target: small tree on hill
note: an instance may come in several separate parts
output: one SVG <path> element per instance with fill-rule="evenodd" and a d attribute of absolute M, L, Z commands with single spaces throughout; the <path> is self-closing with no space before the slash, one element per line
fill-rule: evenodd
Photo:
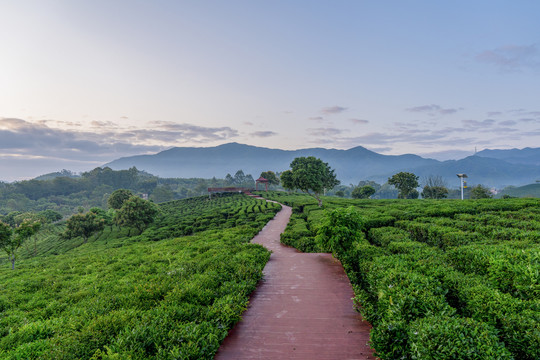
<path fill-rule="evenodd" d="M 401 172 L 394 175 L 388 179 L 388 184 L 393 185 L 399 190 L 398 198 L 405 199 L 409 198 L 409 194 L 419 186 L 418 180 L 418 176 L 412 173 L 406 172 Z M 418 192 L 416 192 L 416 199 L 418 196 Z"/>
<path fill-rule="evenodd" d="M 444 181 L 441 176 L 435 176 L 431 175 L 424 180 L 424 185 L 422 193 L 422 197 L 426 199 L 442 199 L 447 197 L 449 192 Z"/>
<path fill-rule="evenodd" d="M 479 199 L 492 198 L 492 194 L 489 188 L 486 187 L 480 184 L 475 186 L 471 187 L 470 193 L 472 199 Z"/>
<path fill-rule="evenodd" d="M 359 187 L 355 187 L 351 194 L 352 197 L 356 199 L 367 199 L 371 197 L 376 191 L 372 186 L 366 185 L 365 186 Z"/>
<path fill-rule="evenodd" d="M 311 156 L 309 157 L 299 157 L 294 159 L 290 165 L 291 169 L 284 172 L 281 176 L 281 181 L 284 187 L 291 190 L 298 189 L 307 194 L 315 198 L 318 202 L 320 208 L 322 205 L 321 195 L 325 189 L 330 190 L 341 183 L 336 178 L 334 171 L 330 168 L 328 164 L 317 158 Z"/>
<path fill-rule="evenodd" d="M 121 209 L 116 212 L 114 220 L 117 225 L 123 226 L 134 227 L 141 233 L 149 224 L 153 222 L 155 217 L 158 213 L 158 209 L 156 205 L 150 201 L 144 200 L 136 196 L 132 196 L 125 202 Z"/>
<path fill-rule="evenodd" d="M 8 225 L 0 221 L 0 248 L 5 251 L 12 265 L 12 270 L 15 270 L 15 263 L 17 256 L 17 251 L 25 241 L 37 232 L 41 228 L 41 223 L 30 221 L 23 221 L 19 226 L 13 229 Z"/>
<path fill-rule="evenodd" d="M 80 236 L 83 237 L 85 244 L 88 241 L 89 237 L 98 232 L 104 229 L 106 221 L 105 219 L 95 212 L 90 211 L 85 214 L 74 214 L 67 220 L 66 225 L 66 230 L 64 233 L 64 237 L 68 238 L 72 238 Z"/>
<path fill-rule="evenodd" d="M 113 192 L 110 196 L 107 201 L 109 208 L 114 209 L 116 210 L 121 208 L 124 202 L 130 198 L 133 195 L 131 191 L 126 189 L 118 189 Z"/>

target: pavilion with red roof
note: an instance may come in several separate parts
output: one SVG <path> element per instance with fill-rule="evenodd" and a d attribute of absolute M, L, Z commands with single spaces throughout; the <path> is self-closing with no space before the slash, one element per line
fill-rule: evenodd
<path fill-rule="evenodd" d="M 268 191 L 268 186 L 269 180 L 266 179 L 261 176 L 260 178 L 256 180 L 256 189 L 258 192 L 258 187 L 259 183 L 264 183 L 265 185 L 265 191 Z"/>

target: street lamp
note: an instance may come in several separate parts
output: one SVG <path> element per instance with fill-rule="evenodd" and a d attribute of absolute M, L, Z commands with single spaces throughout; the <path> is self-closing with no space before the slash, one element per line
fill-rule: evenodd
<path fill-rule="evenodd" d="M 464 178 L 465 178 L 469 177 L 467 175 L 463 173 L 464 174 L 457 174 L 457 175 L 460 179 L 461 196 L 461 200 L 465 199 L 464 198 Z"/>

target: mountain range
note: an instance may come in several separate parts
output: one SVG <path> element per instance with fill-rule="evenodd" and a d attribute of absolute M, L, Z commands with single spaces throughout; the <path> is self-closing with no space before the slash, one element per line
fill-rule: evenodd
<path fill-rule="evenodd" d="M 238 169 L 257 178 L 261 172 L 270 170 L 280 172 L 289 169 L 289 165 L 294 158 L 304 156 L 315 156 L 328 163 L 335 171 L 339 180 L 344 184 L 355 184 L 362 180 L 372 180 L 382 184 L 395 173 L 402 171 L 413 172 L 422 179 L 431 175 L 440 175 L 451 188 L 458 187 L 459 183 L 456 173 L 467 173 L 469 185 L 480 184 L 499 188 L 509 185 L 521 185 L 533 183 L 540 178 L 540 148 L 532 148 L 505 150 L 484 150 L 472 156 L 459 160 L 438 161 L 411 154 L 399 155 L 382 155 L 360 146 L 345 150 L 313 148 L 294 150 L 282 150 L 232 143 L 212 147 L 176 147 L 151 155 L 143 155 L 120 158 L 104 165 L 116 170 L 135 167 L 161 177 L 204 178 L 224 178 L 227 173 L 234 174 Z"/>

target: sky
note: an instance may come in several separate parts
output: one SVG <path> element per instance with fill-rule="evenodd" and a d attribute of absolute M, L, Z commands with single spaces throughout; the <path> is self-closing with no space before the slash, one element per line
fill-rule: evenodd
<path fill-rule="evenodd" d="M 0 34 L 0 180 L 13 181 L 63 169 L 87 171 L 119 157 L 154 153 L 177 146 L 207 147 L 233 142 L 279 149 L 293 149 L 317 147 L 343 149 L 361 146 L 385 155 L 413 153 L 442 160 L 461 158 L 484 149 L 540 147 L 540 2 L 536 0 L 431 1 L 291 0 L 258 1 L 176 0 L 91 0 L 0 0 L 2 19 Z"/>

